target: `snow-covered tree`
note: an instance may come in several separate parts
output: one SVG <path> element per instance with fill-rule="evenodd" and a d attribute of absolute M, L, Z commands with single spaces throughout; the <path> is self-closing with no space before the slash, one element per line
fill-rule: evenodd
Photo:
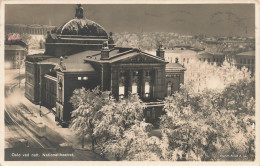
<path fill-rule="evenodd" d="M 248 68 L 244 67 L 240 70 L 238 69 L 233 65 L 225 61 L 224 61 L 222 66 L 218 66 L 215 64 L 209 64 L 208 62 L 192 61 L 191 62 L 185 65 L 186 69 L 185 74 L 185 84 L 190 82 L 194 83 L 192 85 L 192 89 L 194 93 L 199 93 L 203 91 L 205 89 L 213 89 L 222 91 L 224 88 L 230 84 L 236 83 L 240 80 L 242 79 L 251 80 L 251 73 L 246 69 Z"/>
<path fill-rule="evenodd" d="M 138 95 L 132 95 L 130 94 L 127 98 L 116 101 L 112 96 L 110 92 L 102 92 L 98 87 L 92 90 L 78 89 L 74 91 L 73 95 L 70 100 L 75 110 L 72 113 L 72 119 L 70 127 L 72 129 L 79 135 L 82 136 L 83 140 L 82 147 L 84 147 L 84 137 L 87 135 L 91 137 L 92 145 L 92 150 L 94 150 L 94 146 L 97 144 L 100 148 L 104 148 L 109 141 L 119 139 L 123 136 L 125 131 L 130 128 L 137 123 L 143 120 L 143 110 L 145 106 L 143 102 L 139 99 Z"/>
<path fill-rule="evenodd" d="M 149 131 L 151 130 L 152 126 L 152 125 L 143 121 L 138 121 L 128 129 L 124 131 L 122 136 L 116 139 L 110 140 L 106 142 L 104 148 L 104 152 L 108 153 L 116 158 L 114 159 L 117 160 L 124 160 L 145 161 L 151 161 L 155 160 L 156 161 L 160 160 L 160 139 L 157 137 L 153 136 L 149 136 Z"/>
<path fill-rule="evenodd" d="M 190 90 L 183 86 L 180 91 L 173 96 L 168 97 L 165 101 L 165 107 L 166 115 L 162 116 L 160 128 L 161 126 L 162 134 L 164 139 L 161 144 L 164 144 L 165 149 L 163 155 L 165 160 L 219 160 L 221 155 L 233 152 L 240 153 L 245 151 L 248 158 L 254 158 L 254 134 L 255 132 L 253 127 L 254 123 L 254 114 L 255 110 L 254 97 L 254 82 L 250 81 L 244 79 L 228 86 L 222 91 L 204 90 L 200 93 L 190 93 Z M 242 104 L 237 105 L 238 101 Z"/>
<path fill-rule="evenodd" d="M 85 90 L 85 88 L 78 89 L 74 90 L 73 95 L 70 100 L 75 110 L 71 113 L 72 118 L 71 122 L 70 127 L 75 133 L 82 137 L 82 148 L 84 148 L 84 139 L 86 135 L 90 136 L 92 144 L 92 149 L 94 152 L 95 138 L 94 133 L 95 123 L 98 118 L 101 118 L 98 113 L 98 112 L 102 107 L 108 103 L 109 99 L 110 92 L 104 92 L 100 91 L 99 87 L 94 88 L 96 89 L 90 90 Z"/>

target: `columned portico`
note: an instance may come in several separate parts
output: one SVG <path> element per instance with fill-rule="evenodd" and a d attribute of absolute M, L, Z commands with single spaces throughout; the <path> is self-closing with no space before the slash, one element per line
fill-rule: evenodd
<path fill-rule="evenodd" d="M 136 94 L 138 94 L 142 100 L 147 101 L 164 97 L 164 87 L 163 81 L 159 80 L 158 75 L 162 75 L 165 71 L 164 70 L 164 64 L 144 64 L 140 63 L 142 64 L 116 64 L 111 66 L 111 90 L 116 99 L 127 97 L 129 93 Z M 157 92 L 157 88 L 161 89 L 162 93 L 161 94 L 159 90 Z"/>

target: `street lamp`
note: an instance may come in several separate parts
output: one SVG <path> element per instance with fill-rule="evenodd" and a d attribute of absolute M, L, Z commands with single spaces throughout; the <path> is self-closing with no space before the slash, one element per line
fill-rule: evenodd
<path fill-rule="evenodd" d="M 20 87 L 20 66 L 21 68 L 20 59 L 20 52 L 19 54 L 18 59 L 18 63 L 19 67 L 18 65 L 19 69 L 19 89 Z"/>

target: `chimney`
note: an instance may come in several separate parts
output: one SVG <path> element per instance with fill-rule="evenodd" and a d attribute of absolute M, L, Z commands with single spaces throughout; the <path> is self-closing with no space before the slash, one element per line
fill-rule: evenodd
<path fill-rule="evenodd" d="M 162 47 L 162 45 L 161 43 L 156 51 L 156 56 L 158 56 L 164 59 L 164 54 L 165 52 Z"/>
<path fill-rule="evenodd" d="M 109 54 L 110 50 L 108 46 L 108 41 L 105 41 L 103 44 L 101 51 L 101 60 L 109 59 Z"/>
<path fill-rule="evenodd" d="M 60 60 L 60 64 L 62 67 L 63 63 L 63 57 L 61 55 Z"/>

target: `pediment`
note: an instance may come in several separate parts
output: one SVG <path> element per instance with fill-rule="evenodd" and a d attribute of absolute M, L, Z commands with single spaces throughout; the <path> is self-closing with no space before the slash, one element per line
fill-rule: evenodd
<path fill-rule="evenodd" d="M 134 64 L 139 63 L 164 63 L 166 62 L 162 59 L 153 55 L 142 53 L 136 53 L 138 54 L 128 57 L 127 55 L 125 58 L 118 61 L 115 63 L 136 63 Z"/>

